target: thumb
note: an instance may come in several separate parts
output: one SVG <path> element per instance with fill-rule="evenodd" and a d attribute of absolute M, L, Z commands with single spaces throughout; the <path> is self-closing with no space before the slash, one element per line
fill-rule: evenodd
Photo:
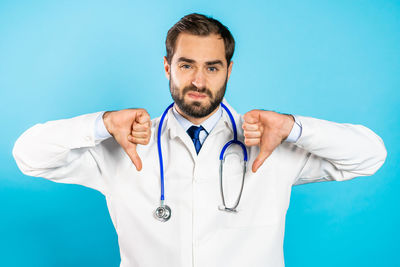
<path fill-rule="evenodd" d="M 271 154 L 273 152 L 271 152 L 266 148 L 262 146 L 260 146 L 260 151 L 257 157 L 254 161 L 252 166 L 252 170 L 254 174 L 258 169 Z"/>
<path fill-rule="evenodd" d="M 127 148 L 125 150 L 132 162 L 135 166 L 138 172 L 139 171 L 142 169 L 142 162 L 136 150 L 137 145 L 133 143 L 129 143 Z"/>

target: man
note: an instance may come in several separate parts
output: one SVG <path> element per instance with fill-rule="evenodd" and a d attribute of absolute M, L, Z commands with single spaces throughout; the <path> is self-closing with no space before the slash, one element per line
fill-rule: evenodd
<path fill-rule="evenodd" d="M 283 245 L 285 218 L 293 185 L 330 180 L 343 180 L 374 174 L 385 161 L 386 151 L 381 139 L 369 129 L 361 125 L 341 124 L 308 117 L 287 115 L 265 110 L 251 110 L 243 116 L 236 113 L 223 98 L 233 65 L 234 40 L 229 30 L 218 21 L 199 14 L 191 14 L 184 17 L 169 30 L 166 41 L 167 55 L 164 59 L 164 66 L 174 104 L 173 108 L 168 110 L 161 128 L 160 140 L 164 166 L 159 168 L 158 138 L 157 133 L 160 126 L 160 118 L 151 120 L 145 109 L 131 109 L 82 115 L 74 118 L 38 124 L 27 130 L 16 142 L 13 153 L 19 167 L 27 175 L 44 177 L 56 182 L 80 184 L 100 191 L 105 195 L 112 220 L 117 232 L 121 256 L 121 266 L 253 266 L 284 266 Z M 248 160 L 243 193 L 235 213 L 218 209 L 222 202 L 219 177 L 221 148 L 233 137 L 234 125 L 226 111 L 221 106 L 221 100 L 228 107 L 237 126 L 238 140 L 247 144 Z M 226 207 L 235 204 L 240 188 L 242 176 L 240 146 L 230 148 L 223 178 Z M 154 218 L 154 211 L 160 204 L 160 171 L 165 175 L 165 202 L 172 208 L 169 221 L 161 222 Z"/>

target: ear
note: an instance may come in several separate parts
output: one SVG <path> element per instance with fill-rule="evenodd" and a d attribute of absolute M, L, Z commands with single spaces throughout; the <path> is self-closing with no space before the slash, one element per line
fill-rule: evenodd
<path fill-rule="evenodd" d="M 170 66 L 168 62 L 166 57 L 164 55 L 164 66 L 165 74 L 168 80 L 169 80 L 170 74 Z"/>
<path fill-rule="evenodd" d="M 228 81 L 230 76 L 232 70 L 233 62 L 234 61 L 231 61 L 228 68 Z"/>

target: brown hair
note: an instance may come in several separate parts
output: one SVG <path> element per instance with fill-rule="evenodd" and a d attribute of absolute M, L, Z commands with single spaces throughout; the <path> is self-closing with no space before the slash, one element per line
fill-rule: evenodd
<path fill-rule="evenodd" d="M 233 55 L 235 46 L 235 42 L 233 37 L 227 27 L 222 24 L 219 21 L 201 14 L 193 13 L 183 17 L 172 27 L 168 31 L 165 44 L 167 53 L 166 57 L 169 65 L 175 52 L 175 46 L 178 35 L 182 32 L 200 36 L 207 36 L 211 34 L 219 34 L 223 38 L 225 49 L 225 56 L 228 66 L 230 62 Z"/>

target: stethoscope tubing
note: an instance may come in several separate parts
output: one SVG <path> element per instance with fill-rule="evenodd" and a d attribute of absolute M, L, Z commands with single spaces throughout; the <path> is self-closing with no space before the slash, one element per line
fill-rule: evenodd
<path fill-rule="evenodd" d="M 235 121 L 232 114 L 228 108 L 225 104 L 221 103 L 221 105 L 228 115 L 231 121 L 233 130 L 234 138 L 226 143 L 223 147 L 220 154 L 219 158 L 221 162 L 220 170 L 221 188 L 221 194 L 223 203 L 223 207 L 220 209 L 227 211 L 236 212 L 236 207 L 238 206 L 242 192 L 244 183 L 244 179 L 247 159 L 248 159 L 247 150 L 244 144 L 237 139 L 237 130 Z M 233 144 L 237 144 L 242 148 L 244 157 L 244 166 L 243 179 L 241 187 L 239 196 L 234 207 L 233 208 L 229 208 L 225 206 L 225 201 L 224 194 L 222 186 L 222 163 L 224 160 L 224 154 L 227 148 Z M 169 109 L 173 107 L 174 103 L 171 103 L 166 109 L 162 115 L 159 124 L 157 135 L 157 143 L 159 160 L 160 170 L 160 178 L 161 196 L 160 198 L 161 204 L 160 208 L 165 206 L 169 211 L 170 216 L 170 210 L 168 206 L 164 205 L 165 196 L 164 192 L 164 174 L 163 159 L 161 145 L 161 138 L 162 126 L 167 113 L 168 113 Z"/>
<path fill-rule="evenodd" d="M 162 115 L 160 120 L 157 135 L 157 142 L 159 159 L 160 171 L 161 192 L 161 198 L 160 196 L 161 204 L 162 204 L 165 199 L 164 192 L 164 173 L 163 160 L 161 146 L 161 135 L 163 122 L 169 109 L 175 104 L 173 103 L 169 105 Z"/>

